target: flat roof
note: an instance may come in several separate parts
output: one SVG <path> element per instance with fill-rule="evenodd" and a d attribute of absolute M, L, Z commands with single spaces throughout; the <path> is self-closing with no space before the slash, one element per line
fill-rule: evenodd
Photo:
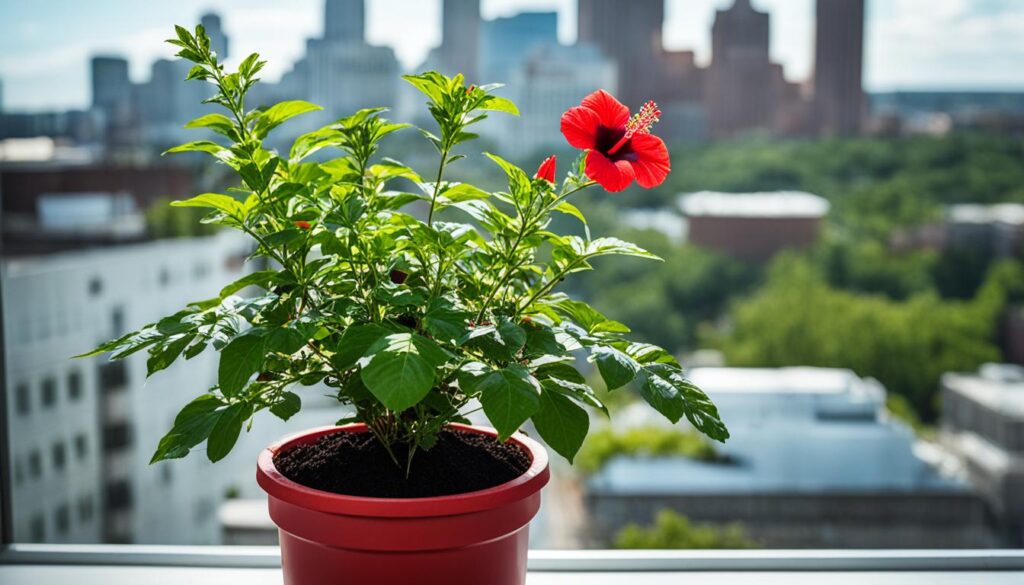
<path fill-rule="evenodd" d="M 1001 203 L 992 205 L 976 204 L 957 204 L 949 205 L 946 210 L 947 219 L 951 222 L 956 223 L 987 224 L 994 223 L 1002 223 L 1014 225 L 1024 225 L 1024 204 L 1016 203 Z"/>
<path fill-rule="evenodd" d="M 821 218 L 828 214 L 831 204 L 822 197 L 810 193 L 797 191 L 756 192 L 748 193 L 730 193 L 706 191 L 681 194 L 678 200 L 679 209 L 687 216 L 767 218 Z"/>
<path fill-rule="evenodd" d="M 942 378 L 943 386 L 959 393 L 993 411 L 1024 420 L 1024 378 L 1020 377 L 1020 372 L 1008 365 L 984 364 L 978 373 L 945 373 Z"/>
<path fill-rule="evenodd" d="M 838 394 L 848 392 L 863 381 L 850 369 L 799 366 L 795 367 L 763 368 L 726 367 L 698 367 L 688 370 L 687 377 L 698 386 L 710 392 L 748 394 L 752 393 L 819 394 Z"/>

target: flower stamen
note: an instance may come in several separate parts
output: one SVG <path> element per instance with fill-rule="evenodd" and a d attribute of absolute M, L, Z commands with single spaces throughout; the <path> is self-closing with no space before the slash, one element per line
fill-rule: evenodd
<path fill-rule="evenodd" d="M 613 147 L 609 150 L 609 154 L 614 154 L 629 140 L 636 134 L 649 134 L 652 126 L 660 120 L 661 112 L 654 101 L 647 101 L 637 113 L 630 118 L 626 125 L 626 132 Z"/>

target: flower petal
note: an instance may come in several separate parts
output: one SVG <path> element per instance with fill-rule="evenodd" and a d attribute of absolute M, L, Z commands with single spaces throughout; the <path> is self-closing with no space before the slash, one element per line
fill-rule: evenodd
<path fill-rule="evenodd" d="M 585 174 L 591 179 L 597 182 L 610 192 L 619 192 L 628 187 L 633 181 L 635 177 L 633 164 L 625 160 L 614 162 L 596 150 L 591 150 L 587 155 L 585 166 Z"/>
<path fill-rule="evenodd" d="M 638 183 L 645 188 L 652 188 L 658 186 L 665 180 L 671 169 L 670 157 L 666 146 L 660 138 L 649 134 L 637 134 L 631 138 L 630 145 L 637 158 L 631 163 Z"/>
<path fill-rule="evenodd" d="M 629 118 L 629 109 L 610 94 L 603 90 L 597 90 L 583 99 L 581 106 L 595 111 L 599 116 L 601 124 L 609 128 L 617 128 L 625 126 Z"/>
<path fill-rule="evenodd" d="M 561 116 L 561 131 L 571 146 L 581 149 L 589 149 L 596 147 L 596 136 L 600 120 L 598 114 L 592 110 L 582 107 L 572 107 Z"/>

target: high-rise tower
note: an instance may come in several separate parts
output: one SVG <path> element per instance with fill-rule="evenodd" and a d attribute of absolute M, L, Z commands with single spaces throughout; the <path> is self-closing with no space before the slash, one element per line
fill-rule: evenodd
<path fill-rule="evenodd" d="M 446 74 L 462 73 L 472 82 L 476 82 L 479 74 L 478 63 L 481 21 L 480 0 L 442 0 L 442 43 L 438 53 L 439 64 Z"/>
<path fill-rule="evenodd" d="M 664 0 L 578 0 L 578 42 L 596 45 L 604 55 L 616 63 L 618 70 L 620 98 L 632 108 L 637 108 L 648 99 L 658 99 L 657 93 L 661 73 L 662 33 L 664 18 Z"/>
<path fill-rule="evenodd" d="M 813 85 L 814 89 L 815 110 L 819 132 L 829 136 L 846 136 L 860 134 L 864 112 L 864 97 L 862 75 L 863 63 L 864 13 L 864 0 L 817 0 L 816 7 L 815 66 Z"/>
<path fill-rule="evenodd" d="M 223 62 L 228 56 L 228 39 L 222 28 L 220 16 L 214 13 L 207 13 L 202 16 L 200 21 L 211 41 L 211 48 L 217 55 L 219 61 Z"/>
<path fill-rule="evenodd" d="M 771 125 L 774 109 L 774 97 L 772 89 L 772 66 L 769 55 L 769 40 L 770 20 L 768 14 L 755 9 L 748 0 L 735 0 L 733 6 L 726 10 L 717 11 L 712 30 L 712 57 L 706 90 L 707 106 L 712 135 L 718 138 L 725 138 L 743 131 L 762 128 L 766 129 Z"/>
<path fill-rule="evenodd" d="M 365 7 L 364 0 L 325 0 L 324 39 L 330 41 L 363 43 L 365 38 Z"/>

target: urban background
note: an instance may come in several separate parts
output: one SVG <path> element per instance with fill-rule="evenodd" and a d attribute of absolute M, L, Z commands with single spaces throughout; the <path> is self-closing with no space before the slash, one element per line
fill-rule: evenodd
<path fill-rule="evenodd" d="M 595 233 L 626 235 L 667 259 L 663 264 L 612 260 L 564 288 L 682 356 L 692 379 L 713 396 L 734 436 L 724 445 L 707 443 L 682 424 L 673 427 L 637 405 L 627 388 L 605 396 L 616 411 L 613 425 L 598 421 L 573 470 L 559 460 L 531 535 L 534 548 L 841 548 L 1020 547 L 1024 538 L 1024 93 L 974 82 L 866 92 L 865 41 L 878 1 L 808 0 L 813 30 L 806 47 L 807 75 L 796 79 L 773 57 L 772 16 L 757 0 L 718 0 L 706 50 L 667 50 L 665 0 L 576 0 L 573 43 L 567 45 L 559 11 L 523 11 L 484 20 L 480 0 L 440 0 L 441 41 L 414 69 L 464 74 L 475 83 L 500 82 L 523 116 L 482 123 L 482 145 L 528 168 L 555 152 L 565 170 L 572 156 L 557 127 L 561 113 L 598 87 L 635 107 L 652 98 L 665 113 L 657 131 L 669 143 L 675 168 L 660 189 L 588 196 L 581 203 Z M 215 383 L 217 358 L 205 354 L 147 381 L 144 354 L 121 362 L 73 361 L 68 357 L 210 295 L 252 267 L 246 240 L 200 225 L 198 215 L 166 206 L 170 200 L 229 188 L 229 173 L 201 158 L 159 156 L 168 147 L 204 136 L 182 126 L 206 112 L 207 85 L 183 81 L 190 67 L 178 60 L 157 59 L 143 80 L 131 74 L 128 54 L 96 53 L 80 64 L 88 71 L 90 103 L 81 109 L 4 108 L 0 84 L 0 244 L 5 390 L 9 444 L 1 446 L 13 500 L 15 539 L 22 542 L 260 544 L 277 542 L 252 472 L 258 449 L 292 429 L 329 424 L 341 417 L 330 400 L 307 392 L 304 409 L 287 427 L 272 418 L 258 420 L 229 457 L 214 467 L 201 456 L 148 466 L 150 455 L 185 400 Z M 284 127 L 273 146 L 285 150 L 296 136 L 366 106 L 389 106 L 392 118 L 429 125 L 420 97 L 399 78 L 407 70 L 392 47 L 367 42 L 368 0 L 325 0 L 318 8 L 322 28 L 277 80 L 256 86 L 253 106 L 303 98 L 325 107 Z M 238 62 L 229 23 L 213 8 L 200 17 L 218 55 Z M 431 165 L 431 147 L 412 133 L 391 140 L 392 153 L 415 168 Z M 977 69 L 1000 67 L 1003 45 L 975 34 Z M 947 15 L 955 26 L 968 1 L 917 2 Z M 501 179 L 480 164 L 462 166 L 463 179 L 494 185 Z M 1016 11 L 999 24 L 1024 39 L 1024 12 Z"/>

